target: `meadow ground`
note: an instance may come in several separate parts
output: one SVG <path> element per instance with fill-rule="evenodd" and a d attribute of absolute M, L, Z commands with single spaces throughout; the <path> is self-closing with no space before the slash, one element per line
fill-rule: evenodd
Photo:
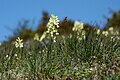
<path fill-rule="evenodd" d="M 55 26 L 50 24 L 49 25 L 48 31 L 45 33 L 40 37 L 36 34 L 34 39 L 32 39 L 25 41 L 19 38 L 15 41 L 11 42 L 2 43 L 0 47 L 0 80 L 120 80 L 120 37 L 118 32 L 117 29 L 110 28 L 106 31 L 102 30 L 96 28 L 91 31 L 85 31 L 81 23 L 80 22 L 78 26 L 73 28 L 73 33 L 68 35 L 59 35 L 55 28 Z M 45 36 L 47 35 L 48 37 Z"/>

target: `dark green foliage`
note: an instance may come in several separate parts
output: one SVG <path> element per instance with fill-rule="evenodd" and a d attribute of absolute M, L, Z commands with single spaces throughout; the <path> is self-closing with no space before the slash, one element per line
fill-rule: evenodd
<path fill-rule="evenodd" d="M 120 29 L 120 11 L 115 12 L 113 13 L 111 18 L 108 18 L 107 23 L 105 27 L 105 29 L 110 27 L 114 27 L 115 28 Z"/>

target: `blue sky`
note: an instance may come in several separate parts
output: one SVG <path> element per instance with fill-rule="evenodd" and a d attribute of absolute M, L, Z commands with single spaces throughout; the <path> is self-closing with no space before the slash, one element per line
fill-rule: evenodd
<path fill-rule="evenodd" d="M 9 37 L 13 33 L 6 28 L 7 27 L 14 29 L 17 27 L 18 22 L 23 20 L 24 19 L 28 19 L 35 22 L 34 24 L 34 28 L 37 28 L 37 25 L 40 20 L 42 15 L 41 12 L 43 11 L 47 11 L 51 14 L 55 14 L 56 15 L 61 19 L 65 17 L 66 16 L 71 19 L 74 20 L 79 20 L 83 22 L 94 23 L 95 21 L 102 26 L 106 23 L 105 22 L 104 16 L 111 16 L 109 9 L 113 9 L 111 10 L 116 11 L 120 9 L 120 0 L 0 0 L 0 41 L 6 40 L 6 37 Z"/>

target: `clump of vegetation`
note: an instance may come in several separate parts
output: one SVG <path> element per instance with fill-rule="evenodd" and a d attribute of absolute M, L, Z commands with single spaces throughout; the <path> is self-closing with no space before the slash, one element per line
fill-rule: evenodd
<path fill-rule="evenodd" d="M 70 23 L 74 26 L 71 27 L 71 33 L 66 35 L 63 35 L 60 30 L 61 24 L 59 21 L 57 16 L 52 15 L 44 32 L 42 33 L 37 32 L 37 31 L 33 33 L 34 35 L 31 39 L 27 40 L 20 36 L 16 39 L 8 44 L 1 44 L 0 49 L 0 79 L 5 80 L 35 80 L 83 80 L 81 79 L 90 80 L 88 79 L 97 80 L 119 80 L 120 78 L 120 41 L 119 30 L 114 28 L 115 27 L 110 27 L 106 30 L 102 30 L 98 28 L 89 28 L 85 26 L 86 25 L 78 21 L 76 21 L 73 25 L 71 21 Z M 64 21 L 64 24 L 68 25 L 68 23 Z M 47 20 L 49 19 L 44 18 Z"/>

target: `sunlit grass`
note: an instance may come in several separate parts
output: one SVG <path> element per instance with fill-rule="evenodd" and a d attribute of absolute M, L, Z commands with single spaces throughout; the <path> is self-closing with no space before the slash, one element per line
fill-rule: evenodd
<path fill-rule="evenodd" d="M 20 45 L 15 46 L 15 42 L 11 43 L 5 43 L 1 44 L 0 49 L 0 77 L 1 80 L 51 80 L 49 79 L 54 80 L 54 79 L 59 80 L 64 80 L 68 79 L 73 80 L 83 80 L 81 79 L 88 80 L 119 80 L 120 78 L 120 38 L 119 33 L 115 33 L 118 31 L 111 28 L 111 29 L 104 31 L 100 29 L 93 29 L 93 31 L 86 31 L 83 26 L 84 25 L 77 25 L 78 29 L 71 34 L 69 35 L 59 35 L 59 36 L 54 34 L 55 27 L 56 26 L 52 24 L 54 27 L 54 29 L 49 31 L 50 33 L 45 34 L 44 38 L 42 39 L 38 35 L 34 38 L 30 40 L 25 41 L 19 38 L 20 39 L 16 39 L 20 41 L 22 40 L 23 41 L 22 46 Z M 53 36 L 51 36 L 51 33 L 52 33 Z M 54 23 L 57 24 L 59 23 Z"/>

